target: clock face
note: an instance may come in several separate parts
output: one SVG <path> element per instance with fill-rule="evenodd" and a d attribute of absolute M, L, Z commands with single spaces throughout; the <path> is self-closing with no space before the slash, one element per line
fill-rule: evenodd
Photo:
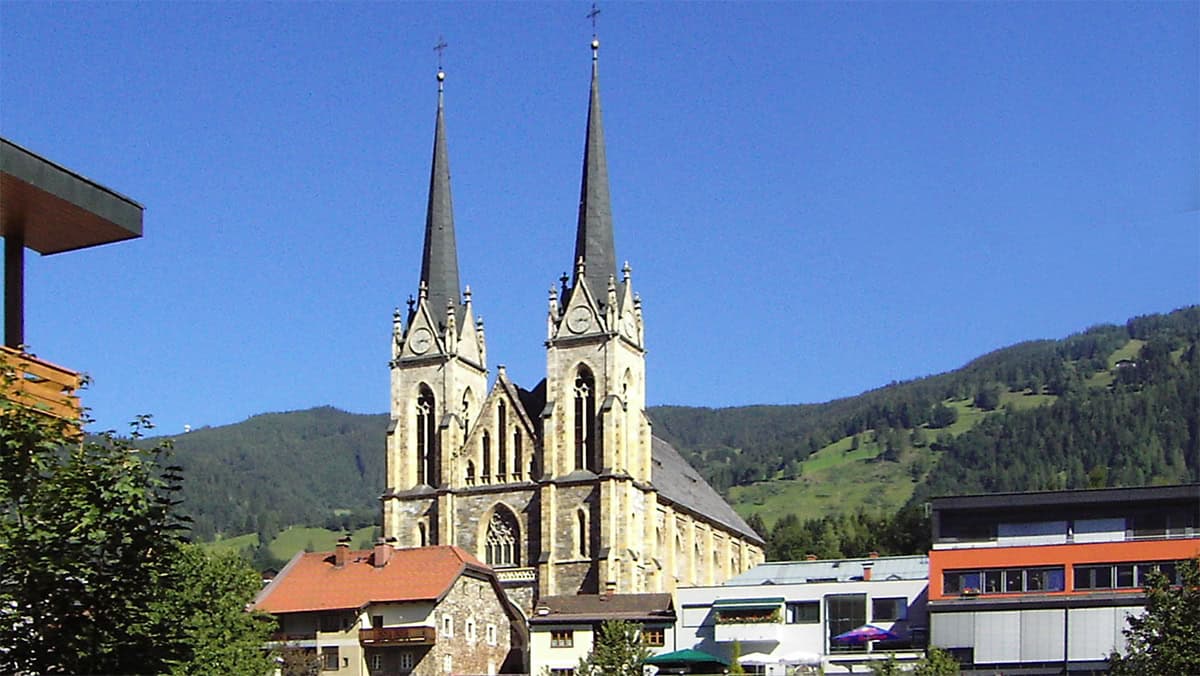
<path fill-rule="evenodd" d="M 636 339 L 637 335 L 636 332 L 636 323 L 633 317 L 627 314 L 622 321 L 622 328 L 626 336 L 632 339 Z"/>
<path fill-rule="evenodd" d="M 431 332 L 426 327 L 422 327 L 414 331 L 409 342 L 410 347 L 413 353 L 420 355 L 428 351 L 433 342 L 433 337 Z"/>
<path fill-rule="evenodd" d="M 570 331 L 577 334 L 582 333 L 587 330 L 591 323 L 591 313 L 589 309 L 585 307 L 579 306 L 569 311 L 567 319 L 567 326 Z"/>

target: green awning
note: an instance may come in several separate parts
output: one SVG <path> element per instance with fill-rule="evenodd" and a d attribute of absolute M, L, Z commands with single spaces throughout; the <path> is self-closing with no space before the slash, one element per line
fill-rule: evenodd
<path fill-rule="evenodd" d="M 713 664 L 726 667 L 731 663 L 724 659 L 699 650 L 689 648 L 654 656 L 646 659 L 645 664 L 657 666 L 695 666 L 707 664 Z"/>
<path fill-rule="evenodd" d="M 719 609 L 746 608 L 750 609 L 757 608 L 776 608 L 786 600 L 782 597 L 769 597 L 765 598 L 752 598 L 718 599 L 713 604 L 713 609 Z"/>

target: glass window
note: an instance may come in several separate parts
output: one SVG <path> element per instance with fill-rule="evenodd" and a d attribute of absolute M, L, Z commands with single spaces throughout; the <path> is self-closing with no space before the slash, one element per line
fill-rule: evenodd
<path fill-rule="evenodd" d="M 1004 579 L 1005 583 L 1004 590 L 1007 593 L 1018 593 L 1024 591 L 1023 571 L 1020 569 L 1010 569 L 1004 571 Z"/>
<path fill-rule="evenodd" d="M 1004 591 L 1003 582 L 1003 571 L 985 571 L 984 576 L 984 593 L 1000 593 Z"/>
<path fill-rule="evenodd" d="M 863 650 L 865 646 L 856 646 L 837 643 L 832 641 L 833 637 L 856 628 L 866 623 L 866 595 L 831 595 L 826 597 L 826 616 L 829 633 L 828 637 L 831 652 L 841 652 L 859 650 Z"/>
<path fill-rule="evenodd" d="M 642 629 L 641 633 L 642 643 L 647 646 L 654 647 L 660 647 L 665 645 L 665 632 L 663 628 L 651 628 L 647 627 Z"/>
<path fill-rule="evenodd" d="M 787 604 L 787 622 L 790 624 L 814 624 L 820 622 L 820 603 L 817 601 L 809 601 L 807 602 L 792 602 Z"/>
<path fill-rule="evenodd" d="M 551 630 L 551 648 L 566 648 L 573 647 L 573 631 L 569 630 Z"/>
<path fill-rule="evenodd" d="M 399 668 L 403 671 L 411 671 L 415 665 L 415 655 L 411 652 L 405 651 L 399 653 Z"/>
<path fill-rule="evenodd" d="M 892 621 L 904 619 L 906 618 L 907 603 L 905 598 L 877 598 L 872 600 L 872 621 Z"/>
<path fill-rule="evenodd" d="M 1116 588 L 1132 588 L 1134 585 L 1134 568 L 1133 564 L 1116 564 Z"/>
<path fill-rule="evenodd" d="M 328 671 L 339 670 L 339 651 L 337 646 L 325 646 L 321 648 L 322 664 L 322 669 Z"/>

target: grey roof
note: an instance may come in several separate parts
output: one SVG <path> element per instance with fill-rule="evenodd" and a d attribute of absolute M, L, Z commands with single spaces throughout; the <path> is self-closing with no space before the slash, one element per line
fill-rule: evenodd
<path fill-rule="evenodd" d="M 594 53 L 580 200 L 575 252 L 575 259 L 571 262 L 573 270 L 581 257 L 585 263 L 585 281 L 593 296 L 602 307 L 606 303 L 608 278 L 617 275 L 610 197 L 598 80 L 598 64 Z"/>
<path fill-rule="evenodd" d="M 764 563 L 725 582 L 725 586 L 749 586 L 767 584 L 793 584 L 826 581 L 854 581 L 864 579 L 865 564 L 871 564 L 871 581 L 902 580 L 922 580 L 928 578 L 929 558 L 923 555 L 912 556 L 872 557 L 845 559 L 778 562 Z"/>
<path fill-rule="evenodd" d="M 427 287 L 428 306 L 435 321 L 444 326 L 447 305 L 459 306 L 460 284 L 456 248 L 447 146 L 445 137 L 442 88 L 439 84 L 433 153 L 420 281 Z"/>
<path fill-rule="evenodd" d="M 643 621 L 673 621 L 675 617 L 671 595 L 666 593 L 643 593 L 639 594 L 601 594 L 544 596 L 539 599 L 530 620 L 530 624 L 551 624 L 567 622 L 589 622 L 610 619 L 619 619 Z"/>
<path fill-rule="evenodd" d="M 661 496 L 678 505 L 727 527 L 756 543 L 763 544 L 763 540 L 697 472 L 669 443 L 657 437 L 652 437 L 652 482 Z"/>

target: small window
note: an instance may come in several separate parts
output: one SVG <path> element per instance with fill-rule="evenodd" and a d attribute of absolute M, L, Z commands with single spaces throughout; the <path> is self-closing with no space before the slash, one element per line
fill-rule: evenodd
<path fill-rule="evenodd" d="M 374 672 L 382 671 L 384 667 L 384 658 L 382 654 L 378 653 L 373 653 L 370 658 L 370 670 Z"/>
<path fill-rule="evenodd" d="M 448 638 L 453 637 L 453 627 L 454 625 L 452 616 L 448 615 L 443 615 L 443 637 Z"/>
<path fill-rule="evenodd" d="M 647 627 L 642 629 L 641 634 L 642 644 L 649 647 L 661 647 L 665 645 L 665 630 L 662 628 L 651 628 Z"/>
<path fill-rule="evenodd" d="M 384 615 L 371 615 L 371 625 L 373 629 L 378 629 L 383 628 L 384 624 Z"/>
<path fill-rule="evenodd" d="M 569 630 L 551 630 L 551 648 L 568 648 L 573 647 L 573 631 Z"/>
<path fill-rule="evenodd" d="M 787 623 L 792 624 L 815 624 L 820 622 L 820 601 L 810 601 L 808 602 L 795 602 L 787 604 Z"/>
<path fill-rule="evenodd" d="M 399 653 L 399 669 L 402 671 L 411 671 L 415 665 L 415 657 L 412 652 L 404 651 Z"/>
<path fill-rule="evenodd" d="M 475 624 L 473 619 L 467 619 L 465 625 L 465 637 L 469 642 L 473 642 L 476 638 Z"/>
<path fill-rule="evenodd" d="M 443 661 L 443 671 L 446 673 L 451 673 L 453 670 L 452 665 L 453 667 L 452 656 L 450 655 L 445 655 Z"/>
<path fill-rule="evenodd" d="M 322 664 L 322 669 L 326 671 L 335 671 L 339 669 L 339 651 L 337 646 L 325 646 L 321 648 Z"/>
<path fill-rule="evenodd" d="M 486 638 L 488 645 L 495 646 L 497 642 L 497 627 L 493 624 L 488 624 L 486 627 Z"/>
<path fill-rule="evenodd" d="M 907 603 L 905 598 L 877 598 L 872 600 L 872 620 L 885 622 L 890 621 L 902 620 L 906 618 Z"/>

